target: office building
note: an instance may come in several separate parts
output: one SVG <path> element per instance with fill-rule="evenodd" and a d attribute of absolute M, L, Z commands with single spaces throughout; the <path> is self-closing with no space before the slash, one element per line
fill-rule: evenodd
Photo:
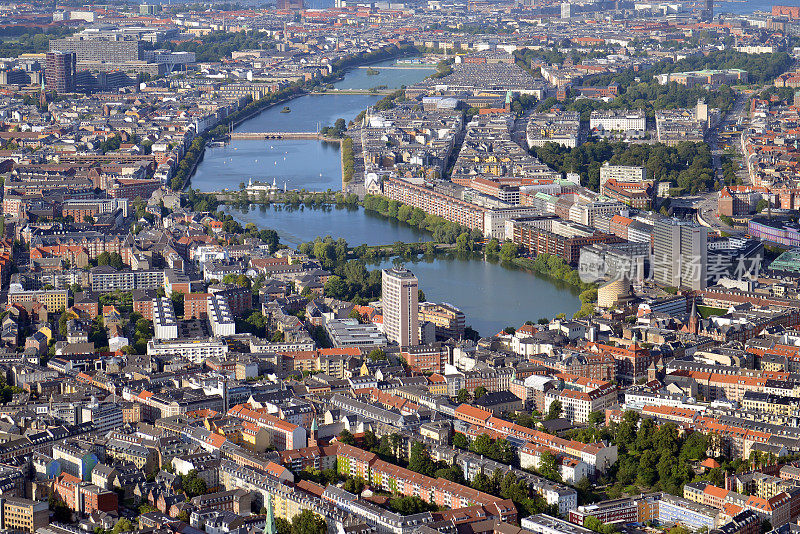
<path fill-rule="evenodd" d="M 46 61 L 45 76 L 47 89 L 61 93 L 66 92 L 71 92 L 75 90 L 76 70 L 76 54 L 72 52 L 63 52 L 54 50 L 46 53 Z"/>
<path fill-rule="evenodd" d="M 644 112 L 634 111 L 616 110 L 600 111 L 596 110 L 591 112 L 590 117 L 590 129 L 598 129 L 610 131 L 646 130 L 646 118 Z"/>
<path fill-rule="evenodd" d="M 389 341 L 397 342 L 401 347 L 419 345 L 418 306 L 418 279 L 409 271 L 401 267 L 397 268 L 385 269 L 382 273 L 382 301 L 384 325 L 384 330 Z"/>
<path fill-rule="evenodd" d="M 526 530 L 538 534 L 590 534 L 592 531 L 586 528 L 552 516 L 544 514 L 536 514 L 522 519 L 520 523 L 521 527 Z"/>
<path fill-rule="evenodd" d="M 99 432 L 106 432 L 123 425 L 123 411 L 120 405 L 114 402 L 99 402 L 93 397 L 92 401 L 81 409 L 82 422 L 92 422 L 95 429 Z"/>
<path fill-rule="evenodd" d="M 647 175 L 645 168 L 640 166 L 611 165 L 606 162 L 600 169 L 600 182 L 601 186 L 607 181 L 612 179 L 621 182 L 641 182 L 645 180 Z"/>
<path fill-rule="evenodd" d="M 355 319 L 342 319 L 326 321 L 325 325 L 325 329 L 329 337 L 334 348 L 347 347 L 358 347 L 368 350 L 375 348 L 386 346 L 386 336 L 380 331 L 376 325 L 370 323 L 362 324 Z"/>
<path fill-rule="evenodd" d="M 706 288 L 707 268 L 707 229 L 693 222 L 686 222 L 673 219 L 657 220 L 654 227 L 654 250 L 652 266 L 653 278 L 656 282 L 665 286 L 698 290 Z"/>
<path fill-rule="evenodd" d="M 705 0 L 704 8 L 702 11 L 702 20 L 707 21 L 711 21 L 713 18 L 713 0 Z"/>
<path fill-rule="evenodd" d="M 719 511 L 711 507 L 696 503 L 687 499 L 666 494 L 664 494 L 658 504 L 658 523 L 663 524 L 670 524 L 677 523 L 685 526 L 693 530 L 697 530 L 705 527 L 712 529 L 718 526 Z"/>

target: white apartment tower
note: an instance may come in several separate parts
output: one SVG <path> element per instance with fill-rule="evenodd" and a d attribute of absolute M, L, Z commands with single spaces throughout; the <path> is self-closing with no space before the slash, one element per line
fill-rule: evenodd
<path fill-rule="evenodd" d="M 382 270 L 382 300 L 384 332 L 389 340 L 397 343 L 402 347 L 419 345 L 418 302 L 418 279 L 409 271 L 401 267 Z"/>
<path fill-rule="evenodd" d="M 163 340 L 170 340 L 178 338 L 178 323 L 172 302 L 169 298 L 165 297 L 152 299 L 152 312 L 154 327 L 154 339 Z"/>

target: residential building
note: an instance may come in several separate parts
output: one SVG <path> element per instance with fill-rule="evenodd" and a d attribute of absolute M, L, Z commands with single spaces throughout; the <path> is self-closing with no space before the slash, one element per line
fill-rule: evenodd
<path fill-rule="evenodd" d="M 45 69 L 46 87 L 51 90 L 61 93 L 65 93 L 74 92 L 76 88 L 76 67 L 77 61 L 76 54 L 68 50 L 64 51 L 55 50 L 46 53 L 45 62 Z"/>
<path fill-rule="evenodd" d="M 35 501 L 12 496 L 1 495 L 0 498 L 0 529 L 12 532 L 22 532 L 35 533 L 39 528 L 46 527 L 49 523 L 49 506 L 47 501 Z"/>
<path fill-rule="evenodd" d="M 171 299 L 165 297 L 161 297 L 152 300 L 152 315 L 154 326 L 154 340 L 174 340 L 178 338 L 178 324 Z"/>
<path fill-rule="evenodd" d="M 389 341 L 395 342 L 402 347 L 419 345 L 419 330 L 418 279 L 409 271 L 401 267 L 382 270 L 382 295 L 381 300 L 383 311 L 383 317 L 384 331 Z"/>
<path fill-rule="evenodd" d="M 218 294 L 210 294 L 207 298 L 207 303 L 206 307 L 208 319 L 211 326 L 212 333 L 216 337 L 232 336 L 236 333 L 235 322 L 230 310 L 226 299 Z"/>

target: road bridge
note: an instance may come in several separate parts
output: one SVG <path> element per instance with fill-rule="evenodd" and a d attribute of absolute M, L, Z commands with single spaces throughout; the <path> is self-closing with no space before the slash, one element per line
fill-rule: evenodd
<path fill-rule="evenodd" d="M 230 135 L 230 140 L 252 140 L 289 139 L 304 139 L 318 140 L 324 138 L 317 132 L 235 132 Z"/>

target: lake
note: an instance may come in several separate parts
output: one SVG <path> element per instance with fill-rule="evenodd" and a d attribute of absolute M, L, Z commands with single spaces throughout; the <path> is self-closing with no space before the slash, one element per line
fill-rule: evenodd
<path fill-rule="evenodd" d="M 365 243 L 370 246 L 393 243 L 399 241 L 408 243 L 428 241 L 432 238 L 429 233 L 366 211 L 360 207 L 351 209 L 330 207 L 325 209 L 304 207 L 296 208 L 279 205 L 254 205 L 244 210 L 226 205 L 223 209 L 243 225 L 251 222 L 262 228 L 271 228 L 278 232 L 281 242 L 294 248 L 301 243 L 311 241 L 320 236 L 330 235 L 336 239 L 344 237 L 352 247 Z"/>
<path fill-rule="evenodd" d="M 504 267 L 500 264 L 477 259 L 460 259 L 449 256 L 439 256 L 435 258 L 423 258 L 403 264 L 416 275 L 427 300 L 434 302 L 447 302 L 459 308 L 466 315 L 466 325 L 470 325 L 483 336 L 492 336 L 507 326 L 518 327 L 528 320 L 535 322 L 544 317 L 551 319 L 559 313 L 565 313 L 570 318 L 580 307 L 578 292 L 562 284 L 557 285 L 550 280 L 525 271 Z M 385 268 L 393 265 L 393 261 L 386 261 L 379 266 Z"/>
<path fill-rule="evenodd" d="M 417 276 L 428 300 L 449 303 L 461 309 L 466 315 L 466 323 L 483 335 L 492 335 L 508 325 L 518 326 L 527 320 L 535 321 L 543 317 L 551 318 L 561 312 L 571 316 L 580 306 L 576 291 L 535 275 L 481 260 L 441 256 L 406 263 Z M 240 183 L 252 180 L 275 182 L 281 188 L 285 182 L 288 189 L 341 190 L 341 172 L 339 146 L 312 140 L 231 141 L 226 147 L 208 148 L 191 181 L 191 186 L 201 191 L 238 190 Z M 325 235 L 344 238 L 351 246 L 389 244 L 399 241 L 418 242 L 431 240 L 430 234 L 361 209 L 330 208 L 320 209 L 254 205 L 242 210 L 228 206 L 222 208 L 242 224 L 253 223 L 262 228 L 271 228 L 278 232 L 282 243 L 292 247 Z M 320 125 L 330 125 L 339 117 L 349 121 L 381 97 L 374 95 L 325 95 L 304 95 L 288 102 L 292 113 L 280 113 L 283 105 L 276 106 L 241 124 L 236 130 L 240 132 L 293 131 L 316 131 Z M 342 88 L 362 89 L 384 84 L 392 88 L 414 83 L 428 75 L 432 69 L 380 69 L 394 62 L 383 62 L 373 66 L 381 73 L 370 77 L 364 69 L 352 69 L 336 86 Z"/>
<path fill-rule="evenodd" d="M 240 182 L 246 183 L 251 179 L 264 182 L 274 182 L 282 187 L 285 183 L 288 189 L 324 190 L 341 188 L 341 162 L 338 144 L 324 143 L 314 140 L 235 140 L 223 147 L 206 148 L 204 157 L 190 183 L 192 188 L 205 192 L 226 189 L 238 190 Z M 340 117 L 350 122 L 363 110 L 377 102 L 381 95 L 323 94 L 302 96 L 286 102 L 291 113 L 282 113 L 284 104 L 269 108 L 235 128 L 234 132 L 266 132 L 271 131 L 302 132 L 319 131 L 320 127 L 332 125 Z M 432 72 L 432 68 L 392 69 L 380 68 L 396 64 L 394 59 L 374 64 L 381 74 L 368 76 L 365 69 L 351 69 L 336 85 L 341 88 L 362 89 L 384 84 L 393 89 L 418 82 Z"/>

